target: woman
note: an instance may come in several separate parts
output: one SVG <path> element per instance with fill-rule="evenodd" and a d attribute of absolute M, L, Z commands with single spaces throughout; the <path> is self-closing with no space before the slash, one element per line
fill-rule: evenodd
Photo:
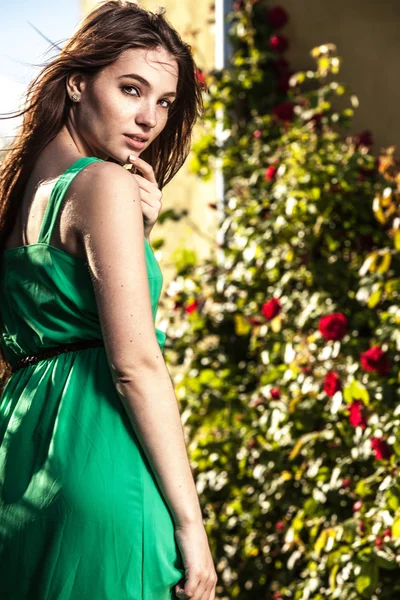
<path fill-rule="evenodd" d="M 148 239 L 160 210 L 163 186 L 176 174 L 188 155 L 192 128 L 203 104 L 190 49 L 162 17 L 120 0 L 103 3 L 89 14 L 56 58 L 44 68 L 28 89 L 23 125 L 1 168 L 0 219 L 2 351 L 7 377 L 0 401 L 0 567 L 1 597 L 10 600 L 168 600 L 174 597 L 207 600 L 215 599 L 216 575 L 187 454 L 176 397 L 162 353 L 166 334 L 153 327 L 163 278 Z M 140 174 L 128 172 L 127 164 L 135 164 Z"/>

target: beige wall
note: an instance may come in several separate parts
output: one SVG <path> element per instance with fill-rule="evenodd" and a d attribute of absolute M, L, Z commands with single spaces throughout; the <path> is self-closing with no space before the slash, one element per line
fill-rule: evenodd
<path fill-rule="evenodd" d="M 296 70 L 313 67 L 314 63 L 309 54 L 311 48 L 328 42 L 336 44 L 343 62 L 339 76 L 344 83 L 349 85 L 360 101 L 354 121 L 354 132 L 368 128 L 374 133 L 375 143 L 372 151 L 376 154 L 382 146 L 397 144 L 400 152 L 400 79 L 398 71 L 398 64 L 400 57 L 400 0 L 279 0 L 279 4 L 287 10 L 291 20 L 282 32 L 290 38 L 291 47 L 286 56 L 292 63 Z"/>
<path fill-rule="evenodd" d="M 215 180 L 206 183 L 188 172 L 188 164 L 190 160 L 190 155 L 185 164 L 174 178 L 163 190 L 163 210 L 171 208 L 181 209 L 188 208 L 190 220 L 184 218 L 179 222 L 169 222 L 161 226 L 156 224 L 151 235 L 152 240 L 160 237 L 164 238 L 166 243 L 160 258 L 164 279 L 164 291 L 170 278 L 174 273 L 169 257 L 174 250 L 182 247 L 196 251 L 200 257 L 209 254 L 210 242 L 215 244 L 216 228 L 216 212 L 206 206 L 210 202 L 215 202 Z M 184 40 L 192 46 L 195 60 L 198 66 L 205 70 L 212 68 L 214 64 L 214 29 L 208 22 L 210 18 L 210 0 L 201 0 L 201 2 L 179 2 L 172 0 L 141 0 L 139 4 L 146 9 L 155 12 L 158 3 L 166 8 L 165 16 L 172 26 L 177 30 Z M 94 7 L 96 0 L 82 0 L 82 13 L 84 14 Z M 202 134 L 201 123 L 197 123 L 192 140 L 198 139 Z M 194 28 L 200 32 L 197 37 L 193 38 L 189 31 Z"/>

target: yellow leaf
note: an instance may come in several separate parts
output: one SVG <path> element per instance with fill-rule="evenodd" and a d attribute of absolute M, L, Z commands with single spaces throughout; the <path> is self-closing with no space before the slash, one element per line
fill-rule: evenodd
<path fill-rule="evenodd" d="M 368 307 L 370 308 L 374 308 L 379 302 L 381 298 L 382 294 L 382 289 L 377 289 L 379 290 L 374 291 L 370 297 L 368 301 Z"/>
<path fill-rule="evenodd" d="M 376 269 L 377 273 L 384 273 L 390 268 L 391 262 L 391 255 L 388 251 L 381 258 L 381 263 Z"/>
<path fill-rule="evenodd" d="M 392 527 L 392 537 L 395 538 L 399 538 L 400 536 L 400 516 L 398 516 L 394 521 Z"/>
<path fill-rule="evenodd" d="M 234 314 L 235 331 L 238 336 L 247 335 L 251 329 L 251 325 L 244 316 L 239 314 Z"/>

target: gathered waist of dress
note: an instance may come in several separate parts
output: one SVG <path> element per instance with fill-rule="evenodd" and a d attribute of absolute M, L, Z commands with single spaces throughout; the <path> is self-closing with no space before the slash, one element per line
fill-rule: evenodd
<path fill-rule="evenodd" d="M 11 365 L 12 373 L 22 368 L 35 364 L 40 361 L 63 353 L 81 350 L 89 348 L 104 346 L 104 339 L 96 339 L 94 340 L 83 340 L 47 349 L 35 355 L 28 355 L 21 358 L 13 365 Z"/>

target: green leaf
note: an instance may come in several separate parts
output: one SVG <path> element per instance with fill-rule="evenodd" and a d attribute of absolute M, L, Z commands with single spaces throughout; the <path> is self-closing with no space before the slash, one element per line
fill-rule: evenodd
<path fill-rule="evenodd" d="M 361 594 L 366 598 L 371 596 L 375 590 L 378 582 L 379 569 L 375 561 L 370 561 L 372 562 L 362 564 L 360 573 L 356 579 L 356 585 L 357 591 Z"/>

